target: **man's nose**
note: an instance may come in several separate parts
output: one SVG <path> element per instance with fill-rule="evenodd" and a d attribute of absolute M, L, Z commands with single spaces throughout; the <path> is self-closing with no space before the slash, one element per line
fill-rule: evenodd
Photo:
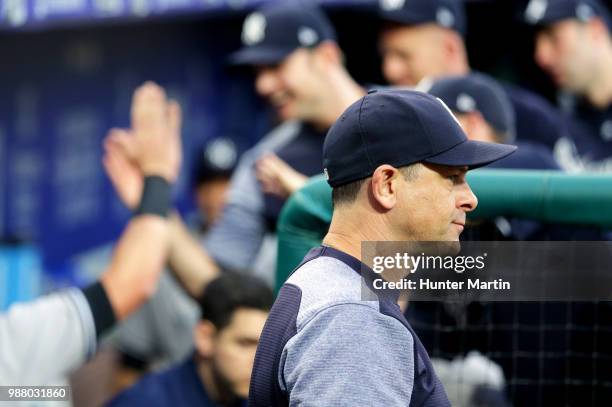
<path fill-rule="evenodd" d="M 478 204 L 478 200 L 467 182 L 465 182 L 460 186 L 460 190 L 457 196 L 457 207 L 461 209 L 466 212 L 470 212 L 476 209 Z"/>
<path fill-rule="evenodd" d="M 269 95 L 274 92 L 274 91 L 278 85 L 278 75 L 274 69 L 275 68 L 260 68 L 257 73 L 255 84 L 257 93 L 261 96 L 265 96 Z"/>

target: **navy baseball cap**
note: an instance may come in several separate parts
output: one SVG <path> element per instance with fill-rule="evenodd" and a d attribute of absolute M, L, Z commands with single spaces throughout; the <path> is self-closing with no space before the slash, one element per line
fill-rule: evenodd
<path fill-rule="evenodd" d="M 230 178 L 237 164 L 238 158 L 238 150 L 236 145 L 229 137 L 219 137 L 209 142 L 201 148 L 197 150 L 197 154 L 194 161 L 193 174 L 194 183 L 199 184 L 222 178 Z"/>
<path fill-rule="evenodd" d="M 466 20 L 464 6 L 462 0 L 379 0 L 379 17 L 385 21 L 409 25 L 415 25 L 427 23 L 434 23 L 455 30 L 463 35 L 466 31 Z"/>
<path fill-rule="evenodd" d="M 612 30 L 612 19 L 606 6 L 598 0 L 530 0 L 524 12 L 524 19 L 529 24 L 539 26 L 544 26 L 552 24 L 565 19 L 577 19 L 584 22 L 588 21 L 594 17 L 600 17 L 605 21 L 609 29 Z"/>
<path fill-rule="evenodd" d="M 366 178 L 372 175 L 378 166 L 388 164 L 397 167 L 407 166 L 419 162 L 453 166 L 467 166 L 471 169 L 483 166 L 507 156 L 516 150 L 516 146 L 468 140 L 458 122 L 449 109 L 440 99 L 425 93 L 406 90 L 392 89 L 390 90 L 374 90 L 350 106 L 333 125 L 325 138 L 323 150 L 324 171 L 330 186 L 336 187 Z"/>
<path fill-rule="evenodd" d="M 428 93 L 441 99 L 453 112 L 462 113 L 479 112 L 487 123 L 499 133 L 504 136 L 503 142 L 513 142 L 515 137 L 515 115 L 513 107 L 505 91 L 497 81 L 486 75 L 478 73 L 473 73 L 465 76 L 451 76 L 440 78 L 433 83 Z"/>
<path fill-rule="evenodd" d="M 243 28 L 241 37 L 243 46 L 240 50 L 230 55 L 230 63 L 237 65 L 275 65 L 282 62 L 291 52 L 301 47 L 310 48 L 314 47 L 326 40 L 336 41 L 334 28 L 323 12 L 312 6 L 292 4 L 277 6 L 266 6 L 248 15 L 243 24 Z"/>

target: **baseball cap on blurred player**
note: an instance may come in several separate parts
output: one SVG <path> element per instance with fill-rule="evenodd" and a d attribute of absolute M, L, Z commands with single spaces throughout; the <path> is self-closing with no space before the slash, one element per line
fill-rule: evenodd
<path fill-rule="evenodd" d="M 472 169 L 494 162 L 514 152 L 517 147 L 508 145 L 468 140 L 457 120 L 446 105 L 438 98 L 421 92 L 393 89 L 391 90 L 374 90 L 353 104 L 345 111 L 328 132 L 323 147 L 324 169 L 328 182 L 333 187 L 344 185 L 371 176 L 377 167 L 385 163 L 399 168 L 419 162 L 453 166 L 467 166 Z"/>
<path fill-rule="evenodd" d="M 383 20 L 391 22 L 409 25 L 414 25 L 428 23 L 434 23 L 454 30 L 465 35 L 466 27 L 466 20 L 463 2 L 462 0 L 379 0 L 379 15 Z"/>
<path fill-rule="evenodd" d="M 607 7 L 598 0 L 530 0 L 524 13 L 524 18 L 527 23 L 534 25 L 543 26 L 552 24 L 565 19 L 576 19 L 585 22 L 594 17 L 600 17 L 605 21 L 609 29 L 612 30 L 612 19 Z"/>
<path fill-rule="evenodd" d="M 465 76 L 451 76 L 440 78 L 433 83 L 428 93 L 441 99 L 453 112 L 466 114 L 473 112 L 479 112 L 487 123 L 500 135 L 504 136 L 502 142 L 507 143 L 514 141 L 515 135 L 515 117 L 514 110 L 507 95 L 501 86 L 493 79 L 484 74 L 473 73 Z"/>
<path fill-rule="evenodd" d="M 243 47 L 230 56 L 230 63 L 237 65 L 274 65 L 279 63 L 297 48 L 312 48 L 327 40 L 335 41 L 336 35 L 332 25 L 324 13 L 315 7 L 292 4 L 279 6 L 267 6 L 248 15 L 244 22 L 241 36 Z"/>
<path fill-rule="evenodd" d="M 238 150 L 235 144 L 230 138 L 224 137 L 219 137 L 209 142 L 197 151 L 193 167 L 193 173 L 194 183 L 197 185 L 217 179 L 229 179 L 237 165 L 238 157 Z"/>

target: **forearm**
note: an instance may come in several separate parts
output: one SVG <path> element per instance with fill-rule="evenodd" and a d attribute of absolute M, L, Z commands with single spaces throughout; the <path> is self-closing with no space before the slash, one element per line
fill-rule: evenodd
<path fill-rule="evenodd" d="M 209 256 L 201 244 L 193 236 L 186 227 L 178 213 L 173 213 L 170 218 L 170 239 L 168 261 L 170 268 L 188 294 L 192 297 L 197 299 L 200 295 L 207 284 L 217 276 L 219 272 L 219 268 L 215 261 Z"/>
<path fill-rule="evenodd" d="M 110 265 L 101 278 L 101 283 L 104 288 L 117 320 L 122 320 L 137 309 L 141 305 L 155 292 L 157 282 L 167 256 L 169 229 L 168 221 L 160 216 L 154 215 L 141 215 L 136 217 L 130 222 L 117 245 Z"/>

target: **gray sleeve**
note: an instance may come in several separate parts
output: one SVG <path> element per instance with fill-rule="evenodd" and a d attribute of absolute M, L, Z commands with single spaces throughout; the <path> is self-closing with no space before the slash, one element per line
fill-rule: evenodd
<path fill-rule="evenodd" d="M 193 348 L 192 331 L 199 318 L 199 308 L 196 302 L 187 296 L 184 291 L 167 271 L 164 271 L 160 278 L 156 292 L 151 299 L 119 326 L 116 343 L 119 350 L 145 362 L 177 363 L 185 357 Z"/>
<path fill-rule="evenodd" d="M 266 223 L 264 215 L 264 197 L 255 173 L 254 167 L 256 162 L 264 153 L 272 151 L 289 142 L 297 135 L 300 126 L 295 123 L 287 123 L 269 134 L 255 147 L 244 154 L 232 178 L 227 200 L 221 217 L 212 228 L 204 243 L 209 253 L 220 265 L 240 270 L 251 267 L 259 251 L 266 232 Z"/>
<path fill-rule="evenodd" d="M 324 406 L 328 407 L 366 405 L 395 406 L 405 406 L 409 404 L 413 388 L 414 368 L 413 338 L 403 325 L 395 319 L 384 315 L 367 305 L 355 304 L 342 304 L 325 309 L 309 321 L 285 346 L 279 369 L 279 385 L 289 393 L 289 406 Z"/>
<path fill-rule="evenodd" d="M 93 316 L 88 303 L 82 291 L 77 289 L 71 289 L 46 296 L 32 302 L 17 304 L 11 307 L 8 312 L 0 315 L 0 385 L 43 385 L 66 375 L 86 361 L 95 352 L 96 342 L 96 334 Z"/>
<path fill-rule="evenodd" d="M 220 218 L 212 228 L 205 240 L 205 246 L 210 255 L 223 266 L 238 269 L 245 269 L 251 264 L 257 254 L 266 230 L 263 195 L 254 172 L 254 165 L 258 156 L 252 152 L 247 152 L 242 158 L 238 167 L 232 179 L 227 200 Z"/>

